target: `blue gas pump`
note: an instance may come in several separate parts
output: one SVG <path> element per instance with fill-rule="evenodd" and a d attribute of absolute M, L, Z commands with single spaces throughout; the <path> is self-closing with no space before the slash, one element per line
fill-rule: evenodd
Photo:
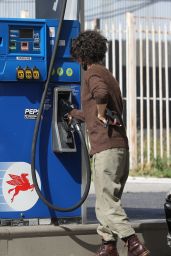
<path fill-rule="evenodd" d="M 61 218 L 70 217 L 81 217 L 81 212 L 80 205 L 85 200 L 86 194 L 82 200 L 81 194 L 81 182 L 82 178 L 81 167 L 81 145 L 80 138 L 83 143 L 82 136 L 75 136 L 71 131 L 69 137 L 60 117 L 60 107 L 59 103 L 61 99 L 67 100 L 80 108 L 80 66 L 70 56 L 70 48 L 74 39 L 78 35 L 80 30 L 78 21 L 63 21 L 62 28 L 58 42 L 58 50 L 54 60 L 50 79 L 46 94 L 44 98 L 42 113 L 40 115 L 40 105 L 48 75 L 50 65 L 56 38 L 56 33 L 60 22 L 55 20 L 22 19 L 0 19 L 0 105 L 1 117 L 0 140 L 0 218 L 10 219 L 14 219 L 22 217 L 27 219 L 32 218 L 48 218 L 57 217 Z M 39 116 L 40 120 L 37 132 L 36 143 L 33 147 L 32 141 L 35 129 L 35 125 Z M 34 154 L 31 160 L 31 147 Z M 89 184 L 86 193 L 87 195 L 89 188 Z M 46 202 L 43 201 L 44 197 Z"/>

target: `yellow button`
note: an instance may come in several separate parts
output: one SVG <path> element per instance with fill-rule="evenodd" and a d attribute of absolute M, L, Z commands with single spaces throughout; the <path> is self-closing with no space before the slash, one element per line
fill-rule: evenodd
<path fill-rule="evenodd" d="M 26 69 L 25 72 L 25 76 L 27 80 L 28 78 L 28 80 L 32 79 L 32 71 L 30 69 Z"/>
<path fill-rule="evenodd" d="M 24 79 L 25 75 L 24 74 L 24 70 L 20 69 L 18 69 L 17 72 L 17 79 L 22 79 L 20 80 Z"/>
<path fill-rule="evenodd" d="M 38 69 L 33 69 L 33 77 L 36 81 L 37 80 L 40 78 L 40 73 Z"/>

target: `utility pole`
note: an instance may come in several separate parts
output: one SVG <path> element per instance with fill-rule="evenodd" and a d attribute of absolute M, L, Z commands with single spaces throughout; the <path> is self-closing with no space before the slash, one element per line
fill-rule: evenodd
<path fill-rule="evenodd" d="M 81 25 L 81 31 L 85 30 L 84 29 L 85 20 L 84 15 L 84 0 L 79 0 L 81 1 L 78 0 L 78 6 L 79 14 L 79 18 Z"/>
<path fill-rule="evenodd" d="M 62 4 L 63 0 L 36 0 L 36 18 L 51 19 L 58 19 L 60 15 L 61 9 Z M 76 20 L 78 19 L 77 14 L 79 11 L 80 10 L 79 5 L 83 6 L 82 5 L 82 0 L 68 0 L 67 3 L 66 8 L 65 15 L 64 19 L 71 20 Z M 48 1 L 48 5 L 47 3 Z M 46 9 L 45 7 L 46 5 Z M 82 14 L 81 15 L 82 17 Z"/>

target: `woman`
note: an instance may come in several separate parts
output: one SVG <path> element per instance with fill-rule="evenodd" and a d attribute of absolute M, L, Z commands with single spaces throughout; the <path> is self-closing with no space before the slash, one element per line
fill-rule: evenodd
<path fill-rule="evenodd" d="M 91 147 L 91 154 L 93 157 L 93 178 L 95 187 L 96 199 L 96 214 L 99 224 L 97 231 L 102 238 L 102 244 L 96 254 L 96 256 L 118 256 L 116 245 L 118 236 L 125 242 L 128 247 L 129 256 L 149 256 L 150 252 L 145 247 L 139 240 L 135 233 L 134 229 L 132 228 L 127 216 L 121 205 L 121 197 L 129 172 L 129 153 L 128 140 L 122 118 L 123 106 L 120 89 L 118 83 L 109 70 L 102 65 L 107 49 L 107 40 L 99 33 L 95 31 L 85 31 L 79 35 L 74 42 L 71 50 L 71 54 L 82 66 L 86 70 L 84 78 L 84 85 L 82 89 L 82 94 L 81 98 L 82 106 L 82 110 L 73 109 L 69 114 L 72 117 L 85 121 L 88 131 Z"/>

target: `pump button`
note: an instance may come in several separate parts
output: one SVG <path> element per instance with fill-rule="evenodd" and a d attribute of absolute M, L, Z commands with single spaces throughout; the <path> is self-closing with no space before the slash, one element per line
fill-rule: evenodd
<path fill-rule="evenodd" d="M 18 67 L 16 73 L 17 79 L 19 80 L 23 80 L 25 77 L 24 69 L 20 67 Z"/>
<path fill-rule="evenodd" d="M 40 79 L 40 72 L 38 68 L 34 67 L 33 70 L 33 79 L 38 80 Z"/>
<path fill-rule="evenodd" d="M 21 50 L 24 51 L 28 51 L 29 49 L 29 43 L 27 42 L 21 42 Z"/>
<path fill-rule="evenodd" d="M 27 67 L 25 70 L 25 77 L 27 80 L 31 80 L 33 77 L 32 70 L 31 69 Z"/>

